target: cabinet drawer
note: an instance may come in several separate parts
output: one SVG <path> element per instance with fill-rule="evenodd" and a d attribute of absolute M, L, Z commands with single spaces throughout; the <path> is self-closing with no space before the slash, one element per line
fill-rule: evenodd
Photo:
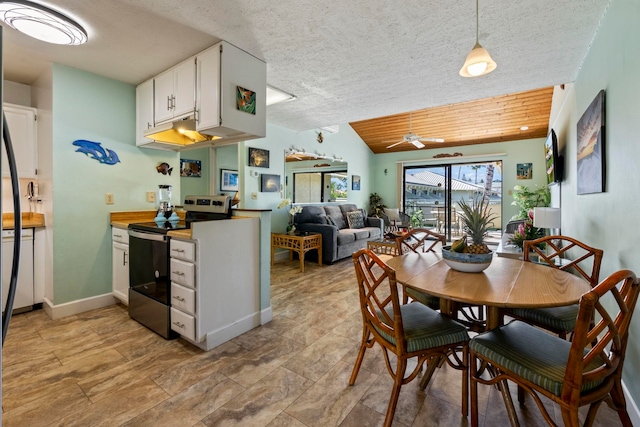
<path fill-rule="evenodd" d="M 170 244 L 170 256 L 173 258 L 177 258 L 189 261 L 195 262 L 195 243 L 171 239 Z"/>
<path fill-rule="evenodd" d="M 127 244 L 129 244 L 129 239 L 128 230 L 116 227 L 112 227 L 112 241 Z"/>
<path fill-rule="evenodd" d="M 170 263 L 170 277 L 171 281 L 193 288 L 195 288 L 195 264 L 183 261 L 177 259 L 171 258 Z"/>
<path fill-rule="evenodd" d="M 175 283 L 171 283 L 171 306 L 190 314 L 195 314 L 195 290 L 186 288 Z"/>
<path fill-rule="evenodd" d="M 176 332 L 188 339 L 195 341 L 195 319 L 194 317 L 176 309 L 172 307 L 171 310 L 171 329 Z"/>

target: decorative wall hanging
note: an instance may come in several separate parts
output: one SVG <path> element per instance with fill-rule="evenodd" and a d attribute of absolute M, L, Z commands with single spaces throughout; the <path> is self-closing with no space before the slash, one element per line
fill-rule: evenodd
<path fill-rule="evenodd" d="M 171 173 L 173 169 L 168 163 L 164 162 L 162 163 L 160 163 L 156 168 L 157 172 L 162 174 L 165 175 L 171 175 Z"/>
<path fill-rule="evenodd" d="M 280 175 L 265 174 L 261 174 L 261 192 L 276 192 L 280 191 Z"/>
<path fill-rule="evenodd" d="M 254 167 L 269 168 L 269 151 L 267 150 L 249 147 L 248 156 L 248 165 Z"/>
<path fill-rule="evenodd" d="M 238 182 L 238 172 L 233 170 L 221 169 L 221 173 L 220 186 L 221 191 L 239 191 Z"/>
<path fill-rule="evenodd" d="M 352 175 L 352 190 L 359 191 L 360 189 L 360 185 L 361 177 L 357 175 Z"/>
<path fill-rule="evenodd" d="M 577 194 L 584 194 L 605 192 L 605 91 L 601 90 L 581 117 L 577 124 Z"/>
<path fill-rule="evenodd" d="M 256 115 L 256 92 L 237 86 L 236 98 L 237 104 L 237 109 L 241 111 Z"/>
<path fill-rule="evenodd" d="M 324 138 L 322 132 L 317 132 L 317 139 L 316 139 L 318 143 L 322 143 L 324 140 Z"/>
<path fill-rule="evenodd" d="M 201 160 L 196 160 L 180 159 L 180 177 L 190 177 L 201 178 Z"/>
<path fill-rule="evenodd" d="M 72 144 L 79 147 L 76 150 L 76 152 L 80 152 L 85 154 L 92 159 L 99 161 L 101 163 L 109 165 L 114 165 L 120 162 L 117 154 L 113 150 L 107 149 L 101 146 L 101 143 L 84 140 L 75 140 Z"/>
<path fill-rule="evenodd" d="M 517 179 L 520 180 L 532 179 L 533 178 L 532 171 L 532 163 L 518 163 L 517 166 Z"/>

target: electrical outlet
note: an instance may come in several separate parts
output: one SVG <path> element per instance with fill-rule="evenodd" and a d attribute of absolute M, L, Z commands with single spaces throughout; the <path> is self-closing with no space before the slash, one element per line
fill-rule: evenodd
<path fill-rule="evenodd" d="M 150 203 L 155 203 L 155 192 L 151 191 L 146 193 L 146 201 Z"/>
<path fill-rule="evenodd" d="M 257 192 L 252 192 L 251 195 L 251 199 L 253 200 L 257 200 L 258 196 Z"/>
<path fill-rule="evenodd" d="M 511 190 L 512 189 L 508 190 L 508 195 L 511 196 L 513 195 L 513 191 Z"/>
<path fill-rule="evenodd" d="M 108 205 L 110 205 L 114 204 L 114 200 L 113 195 L 112 193 L 106 193 L 105 196 L 105 203 Z"/>

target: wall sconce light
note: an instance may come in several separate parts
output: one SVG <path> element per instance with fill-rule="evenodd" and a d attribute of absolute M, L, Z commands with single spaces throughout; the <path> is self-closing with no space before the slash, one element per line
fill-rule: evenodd
<path fill-rule="evenodd" d="M 87 41 L 87 34 L 83 27 L 72 19 L 61 13 L 40 4 L 25 0 L 14 0 L 12 1 L 0 1 L 0 19 L 12 28 L 39 40 L 54 44 L 69 45 L 80 45 Z"/>

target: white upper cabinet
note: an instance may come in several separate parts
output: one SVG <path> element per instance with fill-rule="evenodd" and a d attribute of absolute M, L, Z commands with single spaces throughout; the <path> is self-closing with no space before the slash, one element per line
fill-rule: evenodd
<path fill-rule="evenodd" d="M 266 136 L 266 63 L 238 48 L 228 43 L 223 41 L 197 55 L 197 66 L 198 70 L 196 108 L 198 115 L 197 130 L 202 133 L 221 137 L 227 141 L 252 139 Z M 239 104 L 243 100 L 240 95 L 253 93 L 252 101 L 253 105 L 252 112 L 243 111 Z"/>
<path fill-rule="evenodd" d="M 193 58 L 176 66 L 154 78 L 154 118 L 156 124 L 193 113 L 195 105 L 195 80 L 196 76 L 195 63 Z"/>
<path fill-rule="evenodd" d="M 4 103 L 4 108 L 16 162 L 17 173 L 19 178 L 33 179 L 37 178 L 37 122 L 36 124 L 37 110 L 34 108 Z M 2 145 L 2 177 L 10 177 L 8 162 L 4 142 Z"/>
<path fill-rule="evenodd" d="M 146 144 L 153 141 L 150 139 L 145 137 L 143 133 L 154 126 L 154 120 L 153 113 L 154 109 L 153 84 L 153 79 L 151 79 L 137 86 L 136 91 L 136 144 L 137 146 Z"/>

